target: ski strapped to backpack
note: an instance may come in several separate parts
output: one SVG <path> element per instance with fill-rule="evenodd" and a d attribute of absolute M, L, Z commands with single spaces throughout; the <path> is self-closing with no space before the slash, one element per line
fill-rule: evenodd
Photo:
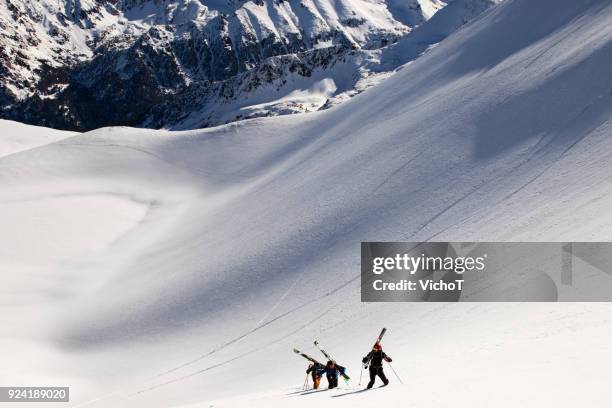
<path fill-rule="evenodd" d="M 378 344 L 379 344 L 382 339 L 382 338 L 386 332 L 386 328 L 383 328 L 380 333 L 372 348 Z M 371 360 L 372 357 L 370 355 L 370 357 L 364 364 L 364 368 L 366 369 L 369 367 Z"/>
<path fill-rule="evenodd" d="M 335 359 L 333 358 L 322 348 L 317 340 L 316 341 L 315 339 L 314 344 L 322 353 L 326 358 L 328 360 L 335 361 Z M 347 383 L 350 379 L 350 378 L 346 373 L 340 372 L 340 374 Z"/>
<path fill-rule="evenodd" d="M 314 363 L 321 365 L 323 365 L 316 360 L 310 356 L 306 354 L 295 348 L 294 347 L 293 351 L 311 362 Z"/>

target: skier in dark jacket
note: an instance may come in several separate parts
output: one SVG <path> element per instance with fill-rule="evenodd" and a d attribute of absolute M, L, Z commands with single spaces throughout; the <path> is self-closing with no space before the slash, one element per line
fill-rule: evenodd
<path fill-rule="evenodd" d="M 365 364 L 369 361 L 369 370 L 370 380 L 367 386 L 367 389 L 371 389 L 374 384 L 377 375 L 382 380 L 385 386 L 388 385 L 389 381 L 385 375 L 383 368 L 383 360 L 389 362 L 393 360 L 383 352 L 381 344 L 375 344 L 371 352 L 367 356 L 363 358 L 362 362 Z"/>
<path fill-rule="evenodd" d="M 344 375 L 346 368 L 336 364 L 335 361 L 330 360 L 325 367 L 325 371 L 329 386 L 329 389 L 337 388 L 338 384 L 338 377 L 339 373 Z"/>
<path fill-rule="evenodd" d="M 311 374 L 313 381 L 313 387 L 315 390 L 318 389 L 320 384 L 320 380 L 322 376 L 326 371 L 326 367 L 321 364 L 317 362 L 315 363 L 310 364 L 306 372 L 307 374 Z"/>

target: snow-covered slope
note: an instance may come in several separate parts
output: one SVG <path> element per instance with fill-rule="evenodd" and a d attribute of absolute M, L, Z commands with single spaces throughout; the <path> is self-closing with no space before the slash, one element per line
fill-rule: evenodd
<path fill-rule="evenodd" d="M 68 132 L 26 125 L 16 122 L 0 120 L 0 128 L 2 131 L 2 135 L 0 138 L 0 157 L 52 143 L 65 138 L 76 135 L 76 132 Z"/>
<path fill-rule="evenodd" d="M 609 406 L 611 307 L 606 304 L 367 304 L 359 303 L 360 240 L 612 240 L 612 182 L 609 176 L 612 165 L 612 3 L 595 0 L 508 0 L 484 14 L 381 83 L 341 105 L 322 112 L 244 121 L 199 131 L 173 132 L 123 128 L 106 128 L 0 158 L 0 214 L 14 214 L 12 228 L 0 230 L 3 287 L 0 377 L 3 383 L 70 385 L 73 406 L 110 407 L 235 406 L 371 406 L 382 401 L 386 406 L 535 407 Z M 296 394 L 304 379 L 305 362 L 290 351 L 295 345 L 311 353 L 317 337 L 348 367 L 353 380 L 349 388 L 309 395 Z M 359 376 L 359 362 L 382 325 L 390 330 L 383 344 L 403 382 L 369 393 L 350 394 Z M 55 221 L 45 208 L 51 200 L 54 208 L 70 208 L 73 215 Z M 51 237 L 63 256 L 47 256 L 54 253 L 40 236 Z M 87 240 L 94 232 L 99 238 L 97 247 Z M 40 222 L 26 220 L 41 213 Z"/>

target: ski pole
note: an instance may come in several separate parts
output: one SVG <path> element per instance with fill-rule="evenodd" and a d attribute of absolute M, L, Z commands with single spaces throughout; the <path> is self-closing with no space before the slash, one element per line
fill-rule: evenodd
<path fill-rule="evenodd" d="M 363 371 L 364 367 L 363 366 L 363 364 L 361 368 L 360 375 L 359 384 L 357 385 L 361 386 Z"/>
<path fill-rule="evenodd" d="M 388 363 L 398 380 L 399 380 L 400 384 L 403 384 L 403 382 L 393 367 L 390 363 Z"/>

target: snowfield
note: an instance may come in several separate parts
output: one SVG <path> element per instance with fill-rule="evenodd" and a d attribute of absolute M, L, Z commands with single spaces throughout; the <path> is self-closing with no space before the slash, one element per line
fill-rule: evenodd
<path fill-rule="evenodd" d="M 71 386 L 71 407 L 268 407 L 272 406 L 397 407 L 608 407 L 611 398 L 612 306 L 604 303 L 360 304 L 360 242 L 404 240 L 581 241 L 612 240 L 612 2 L 597 0 L 508 0 L 491 9 L 376 86 L 327 111 L 238 122 L 210 129 L 180 132 L 110 127 L 74 136 L 0 121 L 0 150 L 22 143 L 27 149 L 0 157 L 0 265 L 3 279 L 0 306 L 0 384 Z M 320 358 L 311 342 L 317 338 L 347 368 L 352 381 L 338 390 L 301 393 L 307 361 L 291 352 L 293 346 Z M 389 329 L 382 343 L 403 383 L 387 368 L 390 387 L 358 393 L 360 362 L 383 326 Z"/>
<path fill-rule="evenodd" d="M 19 123 L 0 119 L 0 128 L 2 131 L 2 136 L 0 140 L 0 157 L 47 144 L 78 134 L 74 132 L 68 132 L 26 125 Z"/>

